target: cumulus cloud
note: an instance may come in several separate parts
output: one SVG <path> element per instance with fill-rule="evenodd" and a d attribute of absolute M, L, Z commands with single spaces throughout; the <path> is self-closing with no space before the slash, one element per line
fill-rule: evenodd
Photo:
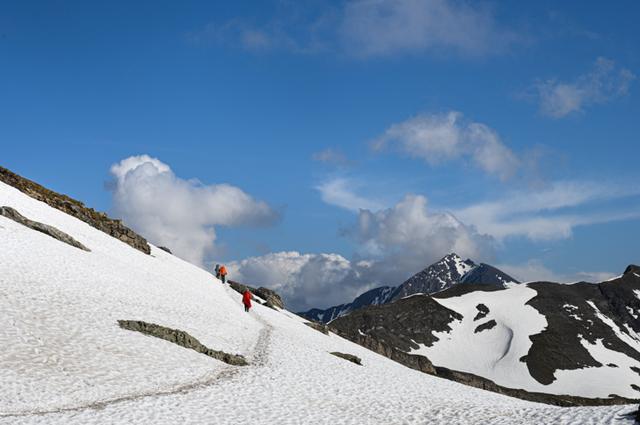
<path fill-rule="evenodd" d="M 381 258 L 390 265 L 390 269 L 397 271 L 411 271 L 415 272 L 446 254 L 455 252 L 464 257 L 487 260 L 492 256 L 493 240 L 490 236 L 479 233 L 474 227 L 466 225 L 450 213 L 445 212 L 429 211 L 426 197 L 418 195 L 407 195 L 401 201 L 391 208 L 377 211 L 361 210 L 359 212 L 356 226 L 347 232 L 361 244 L 363 254 L 376 258 Z"/>
<path fill-rule="evenodd" d="M 354 298 L 362 292 L 383 283 L 373 275 L 366 276 L 368 271 L 365 262 L 354 263 L 338 254 L 303 254 L 293 251 L 291 252 L 278 252 L 233 262 L 228 265 L 229 271 L 234 279 L 254 285 L 261 285 L 274 289 L 283 296 L 288 308 L 294 311 L 304 311 L 314 307 L 329 306 L 339 304 Z"/>
<path fill-rule="evenodd" d="M 326 181 L 315 187 L 320 192 L 322 200 L 327 203 L 356 212 L 362 209 L 378 209 L 382 208 L 382 204 L 378 201 L 366 198 L 355 193 L 355 190 L 359 185 L 351 179 L 345 178 L 335 178 Z"/>
<path fill-rule="evenodd" d="M 451 214 L 428 211 L 426 197 L 410 195 L 391 208 L 373 211 L 366 209 L 360 209 L 355 223 L 345 231 L 345 235 L 352 238 L 358 245 L 358 252 L 349 260 L 338 254 L 301 254 L 297 252 L 278 252 L 231 263 L 229 267 L 234 277 L 254 285 L 263 285 L 281 292 L 292 309 L 300 311 L 315 307 L 326 307 L 349 301 L 369 289 L 384 285 L 397 285 L 413 274 L 450 252 L 487 262 L 492 257 L 493 241 L 491 237 L 479 234 L 474 228 L 463 224 Z"/>
<path fill-rule="evenodd" d="M 571 82 L 563 82 L 556 79 L 550 79 L 537 82 L 534 86 L 536 96 L 539 101 L 540 109 L 543 114 L 555 118 L 561 118 L 574 113 L 582 112 L 588 106 L 605 103 L 628 94 L 630 85 L 635 78 L 634 74 L 627 69 L 617 66 L 614 61 L 601 57 L 598 58 L 590 71 Z"/>
<path fill-rule="evenodd" d="M 277 219 L 277 214 L 264 202 L 256 200 L 237 187 L 226 184 L 203 185 L 193 180 L 185 180 L 176 176 L 168 165 L 147 155 L 128 157 L 111 167 L 111 173 L 114 178 L 113 191 L 114 211 L 121 216 L 125 222 L 155 244 L 168 246 L 179 256 L 197 265 L 202 265 L 205 255 L 213 250 L 216 237 L 216 226 L 266 225 Z"/>
<path fill-rule="evenodd" d="M 420 52 L 436 49 L 444 51 L 452 51 L 472 56 L 478 56 L 502 50 L 515 41 L 516 37 L 513 33 L 498 27 L 490 10 L 473 3 L 445 0 L 358 0 L 346 3 L 341 28 L 341 33 L 347 48 L 358 56 L 384 56 L 409 52 Z"/>
<path fill-rule="evenodd" d="M 561 239 L 571 237 L 574 227 L 594 224 L 638 218 L 640 214 L 635 208 L 622 208 L 615 206 L 607 206 L 608 202 L 618 199 L 632 198 L 640 194 L 640 190 L 622 185 L 588 182 L 560 181 L 538 190 L 515 191 L 498 200 L 479 203 L 453 211 L 460 219 L 476 227 L 482 232 L 491 235 L 499 240 L 509 237 L 522 236 L 535 241 Z M 581 207 L 578 212 L 575 207 Z"/>
<path fill-rule="evenodd" d="M 484 124 L 465 121 L 461 113 L 453 111 L 443 114 L 421 114 L 400 123 L 393 124 L 380 136 L 374 140 L 372 147 L 378 151 L 390 146 L 394 147 L 411 156 L 422 159 L 432 165 L 460 158 L 470 158 L 480 169 L 489 174 L 495 175 L 504 180 L 515 174 L 521 162 L 513 151 L 503 144 L 496 132 Z"/>

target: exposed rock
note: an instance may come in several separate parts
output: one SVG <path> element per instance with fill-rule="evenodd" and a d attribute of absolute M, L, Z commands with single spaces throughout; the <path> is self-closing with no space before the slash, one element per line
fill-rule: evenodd
<path fill-rule="evenodd" d="M 475 328 L 474 333 L 478 333 L 483 331 L 491 329 L 497 325 L 496 321 L 492 319 L 482 324 L 481 324 Z"/>
<path fill-rule="evenodd" d="M 527 354 L 519 360 L 525 362 L 532 377 L 542 384 L 554 382 L 555 371 L 604 366 L 592 357 L 583 342 L 598 343 L 640 362 L 640 353 L 625 343 L 618 333 L 622 332 L 632 337 L 631 330 L 640 331 L 640 318 L 632 313 L 640 311 L 640 300 L 636 295 L 640 290 L 640 275 L 632 265 L 624 275 L 617 279 L 599 284 L 580 283 L 568 285 L 545 282 L 536 282 L 526 284 L 538 294 L 525 302 L 546 318 L 548 324 L 540 333 L 529 336 L 532 344 Z M 500 285 L 459 284 L 431 296 L 416 295 L 380 306 L 369 306 L 335 319 L 329 324 L 330 330 L 341 336 L 414 369 L 422 370 L 416 363 L 416 357 L 431 364 L 426 357 L 409 354 L 423 345 L 429 347 L 439 343 L 438 336 L 452 332 L 451 321 L 463 319 L 460 314 L 447 308 L 435 300 L 461 296 L 470 292 L 483 291 L 488 301 L 492 298 L 492 291 L 509 291 Z M 528 400 L 564 406 L 626 404 L 636 401 L 613 394 L 608 398 L 591 398 L 530 392 L 523 390 L 503 387 L 495 383 L 491 379 L 432 365 L 422 371 L 469 385 Z M 487 304 L 476 304 L 476 320 L 486 319 L 476 329 L 477 333 L 497 326 L 498 319 L 488 320 L 490 313 Z M 640 375 L 639 368 L 630 370 Z M 617 326 L 608 326 L 609 320 Z"/>
<path fill-rule="evenodd" d="M 509 388 L 501 386 L 488 379 L 468 373 L 452 370 L 442 367 L 435 366 L 436 376 L 471 386 L 517 398 L 530 401 L 565 407 L 578 406 L 601 406 L 610 405 L 633 404 L 638 401 L 620 397 L 613 394 L 608 399 L 598 398 L 588 398 L 566 395 L 559 395 L 534 392 L 530 392 L 520 389 Z"/>
<path fill-rule="evenodd" d="M 415 295 L 389 304 L 366 307 L 336 319 L 330 323 L 331 329 L 338 329 L 342 334 L 349 335 L 348 339 L 352 339 L 363 334 L 406 353 L 419 348 L 419 344 L 430 346 L 439 339 L 435 334 L 451 331 L 450 323 L 455 320 L 461 320 L 462 316 L 458 313 L 444 307 L 428 295 Z"/>
<path fill-rule="evenodd" d="M 328 323 L 337 318 L 357 309 L 371 305 L 378 305 L 386 303 L 395 288 L 387 286 L 384 286 L 367 291 L 356 298 L 351 302 L 330 307 L 326 309 L 318 309 L 316 308 L 303 312 L 296 313 L 309 320 Z"/>
<path fill-rule="evenodd" d="M 244 366 L 248 364 L 243 356 L 230 354 L 225 352 L 211 349 L 200 343 L 197 339 L 186 332 L 142 321 L 118 320 L 119 326 L 124 329 L 138 332 L 165 340 L 186 348 L 191 349 L 203 354 L 231 365 Z"/>
<path fill-rule="evenodd" d="M 330 354 L 344 359 L 358 365 L 362 365 L 361 360 L 359 357 L 350 354 L 338 352 L 331 352 Z"/>
<path fill-rule="evenodd" d="M 4 206 L 0 208 L 0 215 L 10 219 L 27 227 L 45 234 L 67 244 L 85 251 L 90 251 L 90 249 L 66 233 L 59 230 L 52 226 L 31 220 L 23 216 L 11 207 Z"/>
<path fill-rule="evenodd" d="M 146 240 L 141 236 L 122 224 L 121 220 L 116 220 L 109 218 L 106 214 L 87 207 L 82 203 L 66 196 L 47 189 L 36 183 L 20 176 L 3 167 L 0 167 L 0 181 L 13 187 L 19 190 L 33 198 L 83 221 L 95 228 L 102 231 L 147 254 L 150 254 L 150 248 Z"/>
<path fill-rule="evenodd" d="M 630 265 L 625 269 L 624 274 L 625 275 L 632 273 L 636 273 L 640 278 L 640 266 L 631 264 L 633 265 Z"/>
<path fill-rule="evenodd" d="M 265 300 L 265 302 L 261 303 L 257 300 L 253 299 L 257 302 L 273 309 L 284 309 L 284 303 L 279 295 L 274 291 L 270 289 L 262 287 L 256 288 L 237 282 L 238 281 L 229 280 L 228 282 L 231 288 L 242 295 L 248 289 L 252 294 Z"/>
<path fill-rule="evenodd" d="M 168 248 L 163 246 L 159 246 L 158 248 L 170 254 L 172 254 L 172 251 Z"/>
<path fill-rule="evenodd" d="M 640 353 L 619 339 L 614 330 L 597 317 L 594 305 L 604 315 L 608 317 L 622 329 L 627 325 L 636 331 L 640 331 L 640 321 L 634 318 L 627 312 L 626 307 L 640 309 L 640 302 L 633 291 L 640 290 L 640 279 L 632 274 L 628 274 L 616 280 L 599 284 L 579 283 L 568 285 L 545 282 L 528 283 L 529 287 L 537 291 L 537 295 L 527 302 L 544 316 L 549 324 L 541 333 L 530 336 L 532 343 L 529 353 L 520 360 L 525 361 L 532 377 L 542 384 L 547 385 L 555 381 L 555 370 L 573 370 L 591 367 L 599 367 L 604 366 L 595 359 L 583 345 L 582 339 L 594 345 L 599 339 L 606 348 L 622 353 L 640 362 Z M 563 308 L 564 304 L 574 306 L 570 313 Z"/>
<path fill-rule="evenodd" d="M 355 334 L 345 333 L 338 329 L 331 327 L 331 330 L 337 334 L 377 353 L 387 357 L 410 368 L 426 373 L 435 375 L 436 371 L 430 360 L 425 356 L 409 354 L 399 350 L 384 342 L 370 336 L 362 334 Z"/>
<path fill-rule="evenodd" d="M 504 285 L 511 283 L 519 283 L 517 280 L 500 270 L 490 265 L 483 263 L 481 263 L 463 276 L 460 282 L 466 284 L 481 284 Z"/>
<path fill-rule="evenodd" d="M 243 284 L 236 281 L 230 280 L 228 280 L 228 283 L 232 289 L 241 294 L 242 294 L 247 290 L 248 290 L 253 293 L 255 290 L 255 288 Z"/>
<path fill-rule="evenodd" d="M 464 260 L 455 253 L 451 253 L 417 273 L 397 287 L 384 286 L 367 291 L 356 298 L 351 302 L 330 307 L 326 309 L 319 309 L 315 308 L 297 314 L 310 320 L 328 323 L 351 312 L 370 305 L 379 305 L 394 302 L 400 299 L 416 294 L 431 294 L 440 297 L 442 293 L 455 288 L 464 293 L 476 290 L 490 291 L 504 289 L 509 282 L 517 283 L 517 281 L 505 273 L 494 267 L 483 263 L 478 265 L 469 259 Z"/>
<path fill-rule="evenodd" d="M 264 287 L 260 287 L 251 292 L 262 298 L 266 301 L 265 305 L 272 308 L 276 307 L 280 309 L 284 309 L 284 303 L 281 297 L 274 291 L 270 289 Z"/>
<path fill-rule="evenodd" d="M 322 323 L 316 322 L 305 322 L 304 324 L 326 335 L 330 334 L 329 333 L 329 327 L 326 325 Z"/>
<path fill-rule="evenodd" d="M 484 318 L 488 315 L 489 311 L 489 308 L 485 305 L 481 303 L 476 306 L 477 311 L 478 309 L 478 314 L 475 316 L 473 320 L 476 321 Z"/>
<path fill-rule="evenodd" d="M 396 289 L 389 297 L 389 302 L 395 301 L 417 293 L 429 294 L 444 290 L 458 283 L 462 279 L 465 274 L 477 266 L 471 259 L 464 260 L 455 253 L 451 253 L 440 260 L 414 275 L 399 286 Z"/>

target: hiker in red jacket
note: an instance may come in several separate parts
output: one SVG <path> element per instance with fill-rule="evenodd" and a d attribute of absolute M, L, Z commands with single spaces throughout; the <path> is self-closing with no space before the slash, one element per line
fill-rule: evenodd
<path fill-rule="evenodd" d="M 251 302 L 252 296 L 249 290 L 247 289 L 246 289 L 243 294 L 242 302 L 243 302 L 245 308 L 245 312 L 249 312 L 249 311 L 251 307 Z"/>

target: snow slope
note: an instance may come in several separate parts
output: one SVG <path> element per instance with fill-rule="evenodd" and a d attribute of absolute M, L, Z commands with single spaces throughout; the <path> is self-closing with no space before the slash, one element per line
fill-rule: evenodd
<path fill-rule="evenodd" d="M 96 423 L 147 424 L 204 423 L 208 424 L 263 423 L 294 424 L 305 423 L 362 424 L 431 423 L 561 424 L 578 423 L 634 423 L 624 415 L 634 407 L 558 408 L 509 398 L 426 375 L 402 366 L 336 336 L 326 336 L 304 325 L 302 319 L 286 311 L 275 311 L 258 305 L 247 315 L 242 309 L 239 295 L 206 272 L 154 247 L 150 257 L 74 218 L 33 199 L 0 182 L 0 206 L 11 206 L 27 217 L 53 226 L 75 237 L 93 251 L 84 252 L 0 216 L 0 424 L 87 424 Z M 187 331 L 208 347 L 245 355 L 251 366 L 234 367 L 168 342 L 118 328 L 117 319 L 137 319 Z M 328 354 L 333 350 L 361 356 L 363 367 Z"/>
<path fill-rule="evenodd" d="M 630 368 L 640 368 L 640 362 L 623 354 L 605 347 L 602 343 L 592 344 L 584 340 L 580 341 L 593 358 L 605 365 L 613 363 L 617 367 L 588 367 L 572 370 L 559 370 L 555 372 L 555 381 L 548 385 L 541 384 L 532 377 L 525 362 L 519 360 L 527 354 L 532 345 L 530 336 L 538 334 L 547 327 L 547 319 L 534 308 L 526 303 L 536 295 L 536 291 L 523 283 L 503 290 L 490 292 L 476 291 L 450 298 L 434 298 L 438 303 L 462 315 L 464 319 L 451 322 L 451 331 L 435 334 L 440 339 L 431 346 L 422 345 L 410 353 L 425 355 L 436 365 L 485 377 L 502 386 L 552 394 L 569 394 L 593 398 L 606 398 L 613 394 L 632 399 L 638 398 L 638 393 L 631 385 L 637 386 L 640 382 L 637 374 L 632 372 Z M 598 314 L 598 319 L 616 331 L 619 338 L 636 350 L 640 352 L 640 337 L 629 328 L 630 336 L 622 332 L 613 321 L 600 313 L 592 302 L 588 302 Z M 489 308 L 489 313 L 481 320 L 474 320 L 479 303 Z M 476 327 L 491 320 L 496 322 L 495 327 L 477 332 Z M 575 307 L 566 304 L 565 308 Z"/>

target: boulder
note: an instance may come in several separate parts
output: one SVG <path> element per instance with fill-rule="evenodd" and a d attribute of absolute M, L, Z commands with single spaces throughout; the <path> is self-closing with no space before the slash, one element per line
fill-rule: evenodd
<path fill-rule="evenodd" d="M 274 291 L 270 289 L 264 287 L 260 287 L 253 291 L 254 294 L 262 298 L 266 301 L 265 305 L 272 308 L 276 307 L 280 309 L 284 309 L 284 303 L 281 297 Z"/>
<path fill-rule="evenodd" d="M 54 227 L 49 225 L 31 220 L 23 216 L 11 207 L 4 206 L 0 208 L 0 215 L 10 219 L 29 228 L 45 234 L 60 241 L 85 251 L 90 251 L 90 249 L 66 233 L 61 231 Z"/>
<path fill-rule="evenodd" d="M 249 365 L 243 356 L 231 354 L 221 351 L 211 349 L 205 346 L 198 340 L 186 332 L 142 321 L 128 320 L 118 320 L 119 326 L 124 329 L 138 332 L 165 340 L 186 348 L 193 350 L 231 365 L 242 366 Z"/>
<path fill-rule="evenodd" d="M 361 360 L 359 357 L 350 354 L 338 352 L 331 352 L 330 354 L 341 358 L 351 362 L 358 365 L 362 365 Z"/>

